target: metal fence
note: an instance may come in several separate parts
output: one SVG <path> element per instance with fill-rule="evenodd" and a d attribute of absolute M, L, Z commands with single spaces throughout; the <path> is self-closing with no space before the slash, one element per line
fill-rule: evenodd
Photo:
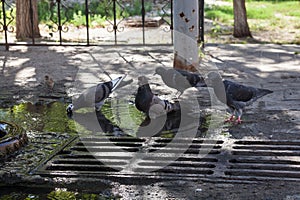
<path fill-rule="evenodd" d="M 173 27 L 173 0 L 76 0 L 38 0 L 39 4 L 43 3 L 48 6 L 46 12 L 50 12 L 48 18 L 38 25 L 42 37 L 36 37 L 32 36 L 22 41 L 16 40 L 16 15 L 15 0 L 0 0 L 1 5 L 0 14 L 0 45 L 5 46 L 7 50 L 13 45 L 34 45 L 38 46 L 75 45 L 85 45 L 89 46 L 94 45 L 173 45 L 172 31 Z M 101 5 L 104 12 L 104 16 L 100 16 L 105 22 L 104 27 L 97 27 L 93 26 L 92 17 L 98 13 L 93 13 L 93 9 L 97 4 Z M 203 42 L 204 38 L 203 33 L 204 28 L 203 19 L 203 14 L 204 0 L 199 0 L 199 42 Z M 33 33 L 33 23 L 32 0 L 27 0 L 31 3 L 29 9 L 31 23 L 28 23 Z M 82 6 L 82 11 L 79 15 L 72 13 L 72 17 L 69 12 L 79 5 Z M 84 22 L 80 25 L 74 25 L 74 17 L 79 19 Z M 127 14 L 130 10 L 135 9 L 137 12 L 134 17 Z"/>

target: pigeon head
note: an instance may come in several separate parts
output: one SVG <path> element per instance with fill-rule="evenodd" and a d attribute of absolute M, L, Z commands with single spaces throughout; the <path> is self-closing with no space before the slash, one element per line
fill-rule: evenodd
<path fill-rule="evenodd" d="M 139 76 L 138 79 L 138 85 L 141 86 L 148 84 L 148 80 L 147 77 L 143 76 Z"/>
<path fill-rule="evenodd" d="M 157 67 L 155 70 L 154 76 L 156 74 L 157 74 L 161 75 L 165 73 L 166 71 L 166 69 L 162 67 Z"/>
<path fill-rule="evenodd" d="M 109 89 L 109 93 L 111 93 L 112 92 L 113 84 L 110 80 L 109 82 L 102 83 Z"/>

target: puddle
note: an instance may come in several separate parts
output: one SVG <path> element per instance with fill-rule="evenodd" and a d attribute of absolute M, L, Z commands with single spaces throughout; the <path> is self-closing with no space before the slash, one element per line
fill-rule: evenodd
<path fill-rule="evenodd" d="M 71 117 L 67 115 L 66 110 L 67 104 L 59 102 L 54 102 L 46 104 L 40 104 L 24 103 L 8 108 L 4 108 L 0 109 L 0 121 L 2 120 L 15 123 L 24 128 L 28 134 L 29 140 L 28 145 L 15 155 L 13 159 L 5 160 L 5 162 L 0 162 L 0 172 L 11 179 L 10 171 L 13 170 L 15 174 L 22 175 L 26 175 L 36 169 L 37 165 L 57 151 L 58 147 L 63 146 L 65 142 L 77 135 L 77 133 L 88 132 L 90 127 L 81 125 L 82 131 L 78 126 L 81 121 L 76 119 L 82 119 L 84 123 L 89 122 L 89 117 L 91 116 L 97 119 L 96 130 L 93 134 L 102 134 L 113 135 L 119 137 L 147 137 L 156 136 L 168 138 L 172 138 L 179 134 L 181 129 L 185 131 L 191 128 L 197 132 L 195 137 L 206 137 L 206 130 L 210 123 L 209 117 L 203 118 L 195 118 L 192 128 L 189 123 L 183 121 L 180 113 L 174 113 L 163 119 L 150 120 L 142 113 L 136 109 L 134 104 L 129 101 L 114 99 L 108 99 L 105 103 L 100 112 L 96 112 L 92 109 L 88 110 L 82 110 Z M 59 191 L 51 189 L 44 192 L 35 188 L 29 191 L 21 192 L 9 187 L 6 192 L 0 194 L 0 200 L 12 197 L 17 197 L 14 199 L 65 199 L 65 197 L 74 197 L 81 199 L 88 199 L 92 198 L 97 199 L 114 197 L 101 194 L 88 194 Z M 153 129 L 153 133 L 149 134 L 143 130 Z"/>
<path fill-rule="evenodd" d="M 27 131 L 47 132 L 66 133 L 76 133 L 76 128 L 73 121 L 67 117 L 65 109 L 67 105 L 59 102 L 54 102 L 46 104 L 40 104 L 24 103 L 16 105 L 10 108 L 4 108 L 0 109 L 0 120 L 11 122 L 15 123 L 22 127 Z"/>
<path fill-rule="evenodd" d="M 53 102 L 45 104 L 40 104 L 24 103 L 16 105 L 10 108 L 4 108 L 0 109 L 0 120 L 10 122 L 16 123 L 27 131 L 63 133 L 76 134 L 77 132 L 81 133 L 91 133 L 90 127 L 92 126 L 98 134 L 112 134 L 116 136 L 130 136 L 134 137 L 145 136 L 150 136 L 173 137 L 177 132 L 180 126 L 182 126 L 181 113 L 173 113 L 162 119 L 149 120 L 144 114 L 136 109 L 133 103 L 124 100 L 116 99 L 108 99 L 103 106 L 100 112 L 95 113 L 92 109 L 79 109 L 71 118 L 67 115 L 66 110 L 67 104 L 59 102 Z M 196 134 L 201 137 L 205 136 L 203 132 L 209 126 L 208 121 L 209 116 L 205 118 L 200 117 L 197 125 L 199 133 Z M 95 118 L 96 115 L 98 123 L 92 125 L 88 123 L 89 118 Z M 155 129 L 148 135 L 140 132 L 152 127 Z"/>
<path fill-rule="evenodd" d="M 79 132 L 89 134 L 103 134 L 103 133 L 116 136 L 147 137 L 157 136 L 162 137 L 173 138 L 176 134 L 182 130 L 192 129 L 196 130 L 197 137 L 205 137 L 205 131 L 209 125 L 207 119 L 203 117 L 190 117 L 186 115 L 182 116 L 180 112 L 176 112 L 154 119 L 149 119 L 143 113 L 136 109 L 134 104 L 124 100 L 110 99 L 105 103 L 100 112 L 95 113 L 93 110 L 81 109 L 74 113 L 73 117 L 77 123 Z M 97 122 L 94 120 L 97 116 Z"/>

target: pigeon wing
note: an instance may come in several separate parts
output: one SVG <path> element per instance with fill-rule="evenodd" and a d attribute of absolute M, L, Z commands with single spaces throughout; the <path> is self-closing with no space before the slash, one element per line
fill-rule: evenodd
<path fill-rule="evenodd" d="M 192 87 L 196 86 L 196 85 L 200 80 L 199 76 L 197 76 L 197 75 L 184 70 L 177 70 L 179 69 L 175 70 L 181 74 L 181 75 L 185 77 L 185 78 L 188 82 L 190 87 Z"/>
<path fill-rule="evenodd" d="M 254 97 L 255 93 L 255 88 L 246 86 L 233 82 L 232 81 L 224 80 L 223 82 L 225 87 L 226 95 L 230 97 L 233 101 L 240 101 L 245 102 L 249 101 Z"/>

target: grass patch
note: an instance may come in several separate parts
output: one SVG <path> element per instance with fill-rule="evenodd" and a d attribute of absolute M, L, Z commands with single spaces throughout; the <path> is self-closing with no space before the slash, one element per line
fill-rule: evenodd
<path fill-rule="evenodd" d="M 205 17 L 209 19 L 215 20 L 217 21 L 226 23 L 233 19 L 233 7 L 231 6 L 212 6 L 210 7 L 206 7 L 205 10 Z"/>
<path fill-rule="evenodd" d="M 277 16 L 275 15 L 279 13 L 282 17 L 287 16 L 299 17 L 300 19 L 300 11 L 299 13 L 300 2 L 298 1 L 248 1 L 250 2 L 246 2 L 247 16 L 250 19 L 271 19 Z M 205 17 L 214 20 L 227 23 L 231 20 L 233 20 L 233 4 L 231 3 L 230 5 L 226 6 L 214 6 L 206 7 L 205 10 Z"/>
<path fill-rule="evenodd" d="M 269 19 L 276 16 L 276 14 L 280 14 L 284 16 L 291 16 L 300 17 L 300 14 L 299 9 L 300 3 L 296 1 L 282 1 L 278 2 L 262 1 L 251 1 L 253 2 L 248 2 L 246 3 L 247 13 L 247 17 L 250 19 Z"/>
<path fill-rule="evenodd" d="M 255 37 L 260 39 L 256 41 L 275 43 L 280 43 L 299 44 L 299 37 L 300 33 L 299 29 L 300 25 L 300 14 L 299 9 L 300 5 L 300 1 L 284 0 L 247 0 L 246 5 L 248 22 L 250 30 Z M 223 0 L 222 4 L 218 5 L 206 5 L 205 10 L 205 17 L 214 21 L 213 22 L 212 26 L 209 30 L 208 37 L 213 40 L 217 40 L 217 42 L 224 42 L 224 38 L 226 38 L 226 30 L 222 27 L 229 27 L 228 31 L 233 31 L 229 28 L 233 26 L 234 15 L 233 10 L 233 0 Z M 233 40 L 229 39 L 231 43 L 236 41 L 240 43 L 242 41 Z"/>

